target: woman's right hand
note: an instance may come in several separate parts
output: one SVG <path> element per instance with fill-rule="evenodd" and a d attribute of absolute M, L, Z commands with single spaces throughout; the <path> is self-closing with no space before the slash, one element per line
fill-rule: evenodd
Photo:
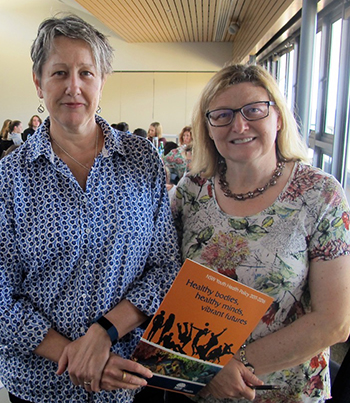
<path fill-rule="evenodd" d="M 142 386 L 146 386 L 147 382 L 144 378 L 152 378 L 152 372 L 137 362 L 123 358 L 113 353 L 111 353 L 102 374 L 100 385 L 101 389 L 109 391 L 122 388 L 125 389 L 137 389 Z"/>
<path fill-rule="evenodd" d="M 245 398 L 252 401 L 255 397 L 255 390 L 248 385 L 254 386 L 261 385 L 264 383 L 258 378 L 246 367 L 239 361 L 234 358 L 232 358 L 216 376 L 212 379 L 210 383 L 203 388 L 199 393 L 201 397 L 205 398 L 210 395 L 218 399 L 231 398 Z"/>
<path fill-rule="evenodd" d="M 65 347 L 61 356 L 58 362 L 58 367 L 57 374 L 61 375 L 67 370 L 73 384 L 77 386 L 83 386 L 89 391 L 99 392 L 100 388 L 100 383 L 103 371 L 108 361 L 110 354 L 111 341 L 109 336 L 105 330 L 99 325 L 95 323 L 88 330 L 85 335 L 70 343 Z"/>

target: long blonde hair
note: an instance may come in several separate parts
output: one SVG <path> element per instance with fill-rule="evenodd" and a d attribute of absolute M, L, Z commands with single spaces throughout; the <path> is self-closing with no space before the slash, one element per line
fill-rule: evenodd
<path fill-rule="evenodd" d="M 278 111 L 281 119 L 281 127 L 278 133 L 276 141 L 276 150 L 278 157 L 290 161 L 297 160 L 309 163 L 306 144 L 300 136 L 297 124 L 274 78 L 262 67 L 255 65 L 229 65 L 221 70 L 212 77 L 203 90 L 199 100 L 194 110 L 192 127 L 193 129 L 193 153 L 191 169 L 191 174 L 200 174 L 204 177 L 212 177 L 216 172 L 220 155 L 216 148 L 214 143 L 209 136 L 209 129 L 205 114 L 208 110 L 209 105 L 220 93 L 236 84 L 247 82 L 252 83 L 265 89 L 269 96 L 270 100 L 275 102 Z"/>
<path fill-rule="evenodd" d="M 155 131 L 155 138 L 156 136 L 159 140 L 162 136 L 163 131 L 162 126 L 162 125 L 158 122 L 153 122 L 149 125 L 153 127 L 154 127 Z M 149 131 L 148 132 L 149 134 Z"/>
<path fill-rule="evenodd" d="M 4 140 L 7 140 L 8 138 L 8 134 L 10 133 L 9 128 L 11 121 L 11 119 L 6 119 L 3 124 L 1 131 L 0 138 Z"/>

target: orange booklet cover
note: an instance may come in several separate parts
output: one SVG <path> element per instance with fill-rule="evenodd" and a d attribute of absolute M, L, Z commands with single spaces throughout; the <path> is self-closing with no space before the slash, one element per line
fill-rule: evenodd
<path fill-rule="evenodd" d="M 191 394 L 196 394 L 205 384 L 209 382 L 232 357 L 249 336 L 272 302 L 273 298 L 251 288 L 191 260 L 187 258 L 154 317 L 149 324 L 132 357 L 136 361 L 153 371 L 153 377 L 147 380 L 150 386 Z"/>

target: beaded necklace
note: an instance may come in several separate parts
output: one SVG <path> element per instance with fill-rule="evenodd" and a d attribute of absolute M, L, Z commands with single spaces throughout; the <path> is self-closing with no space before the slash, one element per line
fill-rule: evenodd
<path fill-rule="evenodd" d="M 229 185 L 226 178 L 227 165 L 223 159 L 219 164 L 218 175 L 219 173 L 219 183 L 220 187 L 223 192 L 224 196 L 240 201 L 243 201 L 257 197 L 264 193 L 270 186 L 276 185 L 278 179 L 282 174 L 283 170 L 285 167 L 285 161 L 278 161 L 275 169 L 271 178 L 263 187 L 259 187 L 252 191 L 245 193 L 238 194 L 234 193 L 229 189 Z"/>

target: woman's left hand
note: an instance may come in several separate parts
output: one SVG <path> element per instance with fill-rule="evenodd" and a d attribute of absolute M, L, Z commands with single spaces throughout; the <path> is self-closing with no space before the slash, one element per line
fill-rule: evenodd
<path fill-rule="evenodd" d="M 77 386 L 81 385 L 87 389 L 96 392 L 100 391 L 100 383 L 103 371 L 110 356 L 111 341 L 108 334 L 102 327 L 97 324 L 93 324 L 88 330 L 85 335 L 67 345 L 64 350 L 59 360 L 57 374 L 61 376 L 67 368 L 72 383 Z"/>
<path fill-rule="evenodd" d="M 218 399 L 231 398 L 245 398 L 252 401 L 255 397 L 255 391 L 248 385 L 261 385 L 264 383 L 259 379 L 246 367 L 239 361 L 234 358 L 232 358 L 216 376 L 211 381 L 208 385 L 199 392 L 199 395 L 204 398 L 210 395 Z"/>

